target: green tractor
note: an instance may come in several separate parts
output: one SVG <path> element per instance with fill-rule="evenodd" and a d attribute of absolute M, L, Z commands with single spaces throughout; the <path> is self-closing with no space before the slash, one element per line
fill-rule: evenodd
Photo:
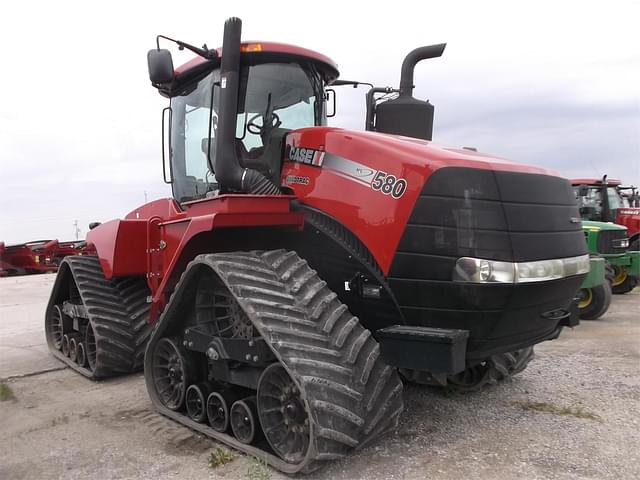
<path fill-rule="evenodd" d="M 590 259 L 590 270 L 588 275 L 584 280 L 578 293 L 577 298 L 578 309 L 580 318 L 586 320 L 594 320 L 599 318 L 604 315 L 610 306 L 612 295 L 611 283 L 605 274 L 606 270 L 606 262 L 604 258 L 592 255 Z"/>
<path fill-rule="evenodd" d="M 640 274 L 640 251 L 629 251 L 628 227 L 611 223 L 592 221 L 583 221 L 582 225 L 585 235 L 589 252 L 600 256 L 606 260 L 607 276 L 611 283 L 612 293 L 617 294 L 627 293 L 634 289 L 639 282 Z"/>

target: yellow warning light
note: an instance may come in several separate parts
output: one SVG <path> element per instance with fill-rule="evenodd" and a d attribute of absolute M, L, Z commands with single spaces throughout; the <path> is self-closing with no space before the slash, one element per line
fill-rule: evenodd
<path fill-rule="evenodd" d="M 242 44 L 240 48 L 241 52 L 258 52 L 262 51 L 262 44 L 258 43 L 252 43 L 248 44 Z"/>

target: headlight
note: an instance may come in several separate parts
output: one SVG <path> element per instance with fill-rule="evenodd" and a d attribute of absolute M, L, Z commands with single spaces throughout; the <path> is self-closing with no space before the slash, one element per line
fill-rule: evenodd
<path fill-rule="evenodd" d="M 613 248 L 622 249 L 627 249 L 629 246 L 629 240 L 628 238 L 624 238 L 622 239 L 617 239 L 612 241 Z"/>
<path fill-rule="evenodd" d="M 458 258 L 453 274 L 453 280 L 458 282 L 481 283 L 526 283 L 553 280 L 580 274 L 588 273 L 590 268 L 589 255 L 573 257 L 527 262 L 506 262 L 466 257 Z"/>

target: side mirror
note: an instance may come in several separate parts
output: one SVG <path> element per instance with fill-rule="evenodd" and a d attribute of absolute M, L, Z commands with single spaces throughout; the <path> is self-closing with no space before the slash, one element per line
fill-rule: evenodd
<path fill-rule="evenodd" d="M 578 194 L 580 197 L 584 197 L 588 195 L 588 193 L 589 189 L 587 185 L 580 185 L 578 190 Z"/>
<path fill-rule="evenodd" d="M 148 62 L 149 77 L 153 85 L 172 83 L 174 77 L 174 68 L 170 51 L 165 49 L 154 49 L 149 51 L 147 56 Z"/>
<path fill-rule="evenodd" d="M 326 112 L 326 116 L 329 118 L 336 116 L 336 93 L 334 89 L 327 88 L 325 91 Z"/>

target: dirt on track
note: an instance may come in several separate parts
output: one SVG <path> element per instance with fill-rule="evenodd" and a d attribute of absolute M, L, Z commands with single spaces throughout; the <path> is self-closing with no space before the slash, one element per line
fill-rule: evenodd
<path fill-rule="evenodd" d="M 405 393 L 406 408 L 399 429 L 365 449 L 304 478 L 357 479 L 513 479 L 634 479 L 640 476 L 640 291 L 615 296 L 609 313 L 600 321 L 584 322 L 574 330 L 566 330 L 559 339 L 536 347 L 536 359 L 514 381 L 468 395 L 451 395 L 437 389 L 408 387 Z M 68 478 L 119 479 L 206 478 L 245 479 L 252 460 L 237 453 L 234 461 L 213 470 L 208 467 L 208 457 L 217 445 L 153 412 L 141 374 L 95 383 L 66 369 L 47 371 L 62 366 L 47 355 L 42 327 L 44 310 L 53 278 L 51 274 L 26 277 L 0 279 L 0 377 L 16 398 L 0 402 L 0 479 Z M 272 479 L 290 478 L 272 470 L 265 470 Z"/>

